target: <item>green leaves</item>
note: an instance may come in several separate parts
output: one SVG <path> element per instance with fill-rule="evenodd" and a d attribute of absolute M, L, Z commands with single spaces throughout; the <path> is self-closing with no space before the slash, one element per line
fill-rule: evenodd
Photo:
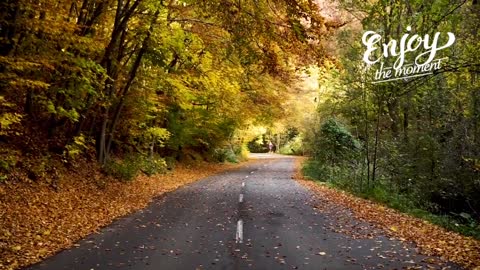
<path fill-rule="evenodd" d="M 315 157 L 321 161 L 325 162 L 326 165 L 340 165 L 353 159 L 360 153 L 361 145 L 359 141 L 353 137 L 353 135 L 347 130 L 343 124 L 334 119 L 329 119 L 321 125 L 319 135 L 318 133 L 315 139 L 314 152 Z"/>
<path fill-rule="evenodd" d="M 436 214 L 456 216 L 459 212 L 474 216 L 480 208 L 478 197 L 478 161 L 480 130 L 480 104 L 478 72 L 479 54 L 473 48 L 480 42 L 477 28 L 480 19 L 478 9 L 466 1 L 449 1 L 439 0 L 427 4 L 423 1 L 341 1 L 352 15 L 362 18 L 362 29 L 357 24 L 340 32 L 335 43 L 339 50 L 334 67 L 322 69 L 318 107 L 312 129 L 316 131 L 308 136 L 317 158 L 309 168 L 320 176 L 340 182 L 345 188 L 362 192 L 372 187 L 387 191 L 399 198 L 405 198 L 413 205 Z M 372 69 L 365 66 L 361 58 L 364 50 L 359 42 L 364 31 L 370 30 L 382 33 L 383 42 L 401 38 L 407 25 L 412 27 L 411 33 L 420 35 L 451 32 L 456 35 L 456 43 L 448 50 L 442 50 L 437 57 L 449 57 L 441 69 L 430 76 L 371 85 Z M 322 120 L 334 117 L 348 124 L 352 134 L 345 133 L 344 128 L 332 122 L 317 128 L 318 119 Z M 413 53 L 405 58 L 406 62 L 412 63 L 417 55 Z M 358 141 L 362 141 L 361 152 L 356 150 Z M 343 166 L 339 158 L 350 162 Z"/>

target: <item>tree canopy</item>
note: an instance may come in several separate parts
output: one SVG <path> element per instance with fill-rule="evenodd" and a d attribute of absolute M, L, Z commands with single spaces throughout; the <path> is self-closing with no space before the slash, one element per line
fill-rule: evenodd
<path fill-rule="evenodd" d="M 480 211 L 478 196 L 480 189 L 480 147 L 479 44 L 480 40 L 478 30 L 480 7 L 477 1 L 401 1 L 382 0 L 378 1 L 338 1 L 344 16 L 351 21 L 332 41 L 336 49 L 336 60 L 320 68 L 321 75 L 319 101 L 315 118 L 310 121 L 306 143 L 315 151 L 327 150 L 332 154 L 345 149 L 350 153 L 346 160 L 337 161 L 333 164 L 317 163 L 322 179 L 335 181 L 353 191 L 380 197 L 381 201 L 390 203 L 396 207 L 420 208 L 437 214 L 454 216 L 457 221 L 447 226 L 454 229 L 461 223 L 467 224 L 465 230 L 475 229 Z M 381 43 L 389 44 L 392 40 L 400 41 L 405 34 L 429 35 L 432 39 L 437 32 L 445 36 L 449 31 L 456 37 L 455 43 L 447 49 L 437 52 L 436 58 L 446 59 L 439 68 L 429 75 L 375 83 L 375 67 L 366 65 L 363 58 L 366 48 L 362 41 L 362 35 L 367 31 L 373 31 L 381 34 Z M 362 143 L 362 154 L 335 144 L 330 137 L 321 134 L 333 119 L 345 123 L 352 135 Z M 405 63 L 413 63 L 418 54 L 424 51 L 420 49 L 415 53 L 406 54 Z M 383 57 L 383 64 L 387 67 L 394 65 L 395 57 Z M 334 149 L 318 148 L 322 144 L 327 144 Z M 442 38 L 440 44 L 446 44 L 446 38 Z M 393 197 L 384 197 L 385 192 Z"/>
<path fill-rule="evenodd" d="M 315 1 L 218 1 L 104 0 L 18 1 L 9 0 L 1 2 L 0 25 L 0 97 L 2 101 L 0 109 L 0 132 L 3 154 L 14 157 L 27 155 L 57 157 L 69 163 L 77 155 L 95 156 L 101 164 L 106 164 L 113 153 L 139 152 L 143 154 L 154 153 L 177 158 L 190 151 L 208 155 L 236 139 L 236 131 L 250 123 L 268 123 L 283 115 L 282 105 L 289 88 L 296 77 L 295 68 L 321 62 L 326 57 L 320 42 L 338 25 L 324 20 Z M 15 166 L 13 161 L 1 166 Z"/>

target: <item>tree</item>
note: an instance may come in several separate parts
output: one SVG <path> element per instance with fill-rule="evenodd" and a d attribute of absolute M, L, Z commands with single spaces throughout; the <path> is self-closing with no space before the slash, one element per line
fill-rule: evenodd
<path fill-rule="evenodd" d="M 359 168 L 352 169 L 350 178 L 360 168 L 367 188 L 373 184 L 389 190 L 395 194 L 408 197 L 420 207 L 436 213 L 469 213 L 478 218 L 480 204 L 473 192 L 479 192 L 477 163 L 479 154 L 477 130 L 479 118 L 476 112 L 478 107 L 478 52 L 472 48 L 478 45 L 478 30 L 472 26 L 478 24 L 478 4 L 468 1 L 399 1 L 384 0 L 372 2 L 356 1 L 344 7 L 362 24 L 353 24 L 338 35 L 339 53 L 335 67 L 326 71 L 336 84 L 328 85 L 335 96 L 320 95 L 319 99 L 324 100 L 318 110 L 318 118 L 325 118 L 332 115 L 345 120 L 363 145 L 363 156 L 358 159 Z M 362 60 L 364 48 L 360 38 L 364 31 L 371 30 L 382 33 L 382 44 L 394 39 L 399 40 L 407 26 L 411 26 L 413 33 L 427 33 L 431 36 L 438 31 L 455 33 L 456 42 L 452 49 L 440 51 L 436 57 L 450 57 L 447 63 L 435 75 L 372 85 L 373 69 L 366 68 Z M 389 66 L 393 65 L 392 58 L 386 58 L 384 65 Z M 409 53 L 405 61 L 412 62 L 415 55 Z M 318 132 L 321 128 L 316 125 L 314 130 Z"/>

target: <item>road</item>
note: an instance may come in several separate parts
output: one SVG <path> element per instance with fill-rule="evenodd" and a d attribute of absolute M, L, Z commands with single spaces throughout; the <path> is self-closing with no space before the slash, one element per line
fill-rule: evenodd
<path fill-rule="evenodd" d="M 314 198 L 311 193 L 292 179 L 295 160 L 290 157 L 264 154 L 254 156 L 259 160 L 240 168 L 209 177 L 157 199 L 148 207 L 129 216 L 119 219 L 109 226 L 79 242 L 74 248 L 62 252 L 40 263 L 27 268 L 31 270 L 52 269 L 76 269 L 80 270 L 117 269 L 260 269 L 399 269 L 415 266 L 426 269 L 425 260 L 430 259 L 417 253 L 415 247 L 379 234 L 370 224 L 359 221 L 342 211 L 325 216 L 312 207 Z M 363 228 L 355 234 L 335 232 L 336 222 L 345 218 L 356 228 Z"/>

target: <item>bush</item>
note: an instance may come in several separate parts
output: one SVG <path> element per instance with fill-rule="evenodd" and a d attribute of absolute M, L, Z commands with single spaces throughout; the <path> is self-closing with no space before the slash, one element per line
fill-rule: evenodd
<path fill-rule="evenodd" d="M 264 137 L 264 135 L 260 135 L 251 141 L 247 143 L 248 150 L 253 153 L 266 153 L 269 151 L 267 142 Z"/>
<path fill-rule="evenodd" d="M 299 136 L 297 136 L 292 139 L 293 140 L 288 141 L 285 145 L 281 147 L 279 152 L 282 154 L 289 155 L 303 155 L 303 149 L 302 138 Z"/>
<path fill-rule="evenodd" d="M 84 134 L 80 134 L 80 135 L 73 138 L 73 142 L 70 142 L 72 143 L 66 145 L 65 148 L 63 155 L 64 158 L 64 162 L 73 161 L 74 161 L 83 153 L 88 149 L 88 145 L 87 140 Z"/>
<path fill-rule="evenodd" d="M 111 160 L 106 164 L 105 168 L 105 172 L 110 175 L 122 181 L 130 181 L 134 180 L 140 171 L 144 173 L 149 176 L 161 173 L 165 173 L 167 169 L 167 164 L 165 159 L 155 155 L 152 157 L 146 157 L 143 155 L 137 154 L 132 155 L 128 155 L 125 159 L 121 160 Z"/>
<path fill-rule="evenodd" d="M 233 149 L 234 153 L 239 161 L 243 161 L 248 159 L 249 151 L 247 146 L 245 145 L 237 145 L 233 147 Z"/>
<path fill-rule="evenodd" d="M 18 161 L 18 157 L 19 153 L 20 152 L 6 148 L 2 148 L 1 150 L 0 148 L 0 156 L 1 154 L 2 158 L 0 161 L 0 182 L 4 181 L 7 179 L 8 175 L 15 167 Z"/>
<path fill-rule="evenodd" d="M 361 149 L 361 145 L 359 141 L 353 137 L 353 136 L 342 123 L 334 119 L 329 119 L 322 124 L 320 130 L 320 134 L 317 135 L 314 140 L 313 151 L 315 158 L 322 161 L 327 164 L 327 163 L 332 166 L 342 164 L 356 159 Z"/>
<path fill-rule="evenodd" d="M 166 160 L 157 156 L 147 158 L 143 158 L 141 169 L 146 175 L 150 176 L 161 173 L 165 173 L 167 169 L 167 165 Z"/>
<path fill-rule="evenodd" d="M 141 162 L 131 156 L 129 156 L 123 160 L 109 160 L 106 164 L 104 168 L 105 172 L 109 175 L 113 176 L 121 181 L 130 181 L 134 180 L 141 168 Z"/>
<path fill-rule="evenodd" d="M 168 156 L 165 158 L 166 170 L 173 170 L 175 169 L 177 160 L 174 158 L 176 157 Z"/>
<path fill-rule="evenodd" d="M 218 148 L 214 150 L 213 157 L 217 162 L 225 162 L 238 163 L 239 161 L 233 149 L 229 148 Z"/>
<path fill-rule="evenodd" d="M 220 162 L 224 162 L 237 163 L 248 158 L 248 154 L 249 152 L 246 146 L 244 145 L 232 145 L 234 146 L 229 146 L 222 148 L 217 148 L 213 150 L 213 154 L 211 155 L 215 161 Z"/>
<path fill-rule="evenodd" d="M 328 174 L 326 171 L 324 166 L 319 162 L 315 160 L 308 160 L 304 165 L 302 169 L 302 173 L 308 178 L 312 180 L 315 180 L 323 182 L 327 182 L 329 179 Z"/>
<path fill-rule="evenodd" d="M 375 186 L 371 186 L 363 189 L 358 186 L 358 181 L 354 181 L 353 170 L 340 167 L 334 167 L 326 166 L 321 162 L 317 160 L 309 160 L 303 166 L 302 171 L 305 176 L 310 179 L 323 182 L 327 182 L 333 187 L 348 191 L 363 198 L 372 200 L 381 203 L 405 213 L 421 218 L 448 229 L 480 240 L 480 224 L 467 213 L 444 215 L 436 215 L 424 209 L 422 204 L 410 194 L 401 194 L 384 179 L 379 179 Z"/>

